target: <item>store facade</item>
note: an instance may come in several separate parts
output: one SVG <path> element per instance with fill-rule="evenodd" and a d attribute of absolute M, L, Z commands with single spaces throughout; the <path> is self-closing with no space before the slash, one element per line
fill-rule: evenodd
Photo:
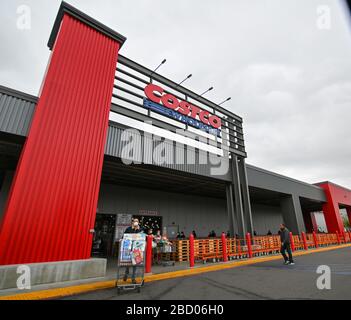
<path fill-rule="evenodd" d="M 120 54 L 120 50 L 126 38 L 73 7 L 62 2 L 48 45 L 52 53 L 39 98 L 0 86 L 0 220 L 0 266 L 28 263 L 42 263 L 62 261 L 90 260 L 91 255 L 112 255 L 113 245 L 132 216 L 139 217 L 147 228 L 158 229 L 172 237 L 181 230 L 188 236 L 194 229 L 199 237 L 206 237 L 210 230 L 243 236 L 246 232 L 264 234 L 275 231 L 283 220 L 295 234 L 313 227 L 311 212 L 322 211 L 327 215 L 326 222 L 331 232 L 342 229 L 336 202 L 349 209 L 351 203 L 347 201 L 335 201 L 334 194 L 326 192 L 329 184 L 311 185 L 246 164 L 246 154 L 242 118 L 203 97 Z M 105 241 L 105 245 L 99 246 L 99 237 Z"/>

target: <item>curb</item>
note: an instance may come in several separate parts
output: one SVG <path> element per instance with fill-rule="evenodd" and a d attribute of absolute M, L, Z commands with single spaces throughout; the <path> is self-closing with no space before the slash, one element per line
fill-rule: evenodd
<path fill-rule="evenodd" d="M 103 289 L 109 289 L 115 287 L 116 280 L 110 280 L 108 281 L 101 281 L 93 283 L 79 285 L 31 292 L 5 296 L 0 296 L 0 300 L 38 300 L 51 299 L 75 295 Z M 275 256 L 258 257 L 240 261 L 234 261 L 203 267 L 196 267 L 192 269 L 188 269 L 164 273 L 145 276 L 144 281 L 147 282 L 151 282 L 181 277 L 197 275 L 198 274 L 233 268 L 260 263 L 282 259 L 280 255 Z M 295 251 L 293 256 L 301 256 L 314 253 L 329 251 L 351 247 L 351 244 L 345 244 L 343 245 L 314 249 L 307 251 Z"/>

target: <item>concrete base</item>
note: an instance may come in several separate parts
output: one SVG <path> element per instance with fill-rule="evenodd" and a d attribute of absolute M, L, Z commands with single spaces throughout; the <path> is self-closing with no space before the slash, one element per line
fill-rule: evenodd
<path fill-rule="evenodd" d="M 104 277 L 106 274 L 106 269 L 107 259 L 93 258 L 91 259 L 81 260 L 63 261 L 42 263 L 26 264 L 30 269 L 30 286 L 59 282 L 70 281 L 93 278 Z M 17 281 L 23 272 L 16 273 L 19 267 L 24 265 L 7 265 L 5 266 L 0 266 L 0 290 L 13 288 L 17 288 Z"/>

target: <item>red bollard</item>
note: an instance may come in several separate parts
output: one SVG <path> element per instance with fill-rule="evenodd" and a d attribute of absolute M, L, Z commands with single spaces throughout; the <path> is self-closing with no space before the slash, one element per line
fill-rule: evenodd
<path fill-rule="evenodd" d="M 151 273 L 152 257 L 152 247 L 153 237 L 152 235 L 148 235 L 146 241 L 146 246 L 145 269 L 145 273 Z"/>
<path fill-rule="evenodd" d="M 316 248 L 320 247 L 319 246 L 316 233 L 317 232 L 313 231 L 313 236 L 315 247 Z"/>
<path fill-rule="evenodd" d="M 291 249 L 294 253 L 295 249 L 295 245 L 293 235 L 291 231 L 289 234 L 290 237 Z"/>
<path fill-rule="evenodd" d="M 246 236 L 246 242 L 248 250 L 248 257 L 251 258 L 252 258 L 253 254 L 252 252 L 251 237 L 250 233 L 247 233 Z"/>
<path fill-rule="evenodd" d="M 222 233 L 221 237 L 222 243 L 222 248 L 223 262 L 227 262 L 228 261 L 227 246 L 227 242 L 225 233 Z"/>
<path fill-rule="evenodd" d="M 191 233 L 189 237 L 189 261 L 191 269 L 193 266 L 194 268 L 195 263 L 194 248 L 194 235 Z"/>
<path fill-rule="evenodd" d="M 341 243 L 341 241 L 340 236 L 338 231 L 336 231 L 336 234 L 338 245 L 342 244 Z"/>
<path fill-rule="evenodd" d="M 301 232 L 301 238 L 302 236 L 304 250 L 308 250 L 307 241 L 305 232 Z"/>

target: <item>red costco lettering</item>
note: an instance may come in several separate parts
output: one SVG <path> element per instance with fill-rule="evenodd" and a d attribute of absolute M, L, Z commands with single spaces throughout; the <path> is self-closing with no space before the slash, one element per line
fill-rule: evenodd
<path fill-rule="evenodd" d="M 209 113 L 209 112 L 191 104 L 186 101 L 180 101 L 173 95 L 168 93 L 164 94 L 164 89 L 157 85 L 153 84 L 149 84 L 145 87 L 144 91 L 148 99 L 156 103 L 161 104 L 168 108 L 176 111 L 182 114 L 193 118 L 197 120 L 198 119 L 203 123 L 211 126 L 216 129 L 221 127 L 221 119 L 218 117 Z"/>

